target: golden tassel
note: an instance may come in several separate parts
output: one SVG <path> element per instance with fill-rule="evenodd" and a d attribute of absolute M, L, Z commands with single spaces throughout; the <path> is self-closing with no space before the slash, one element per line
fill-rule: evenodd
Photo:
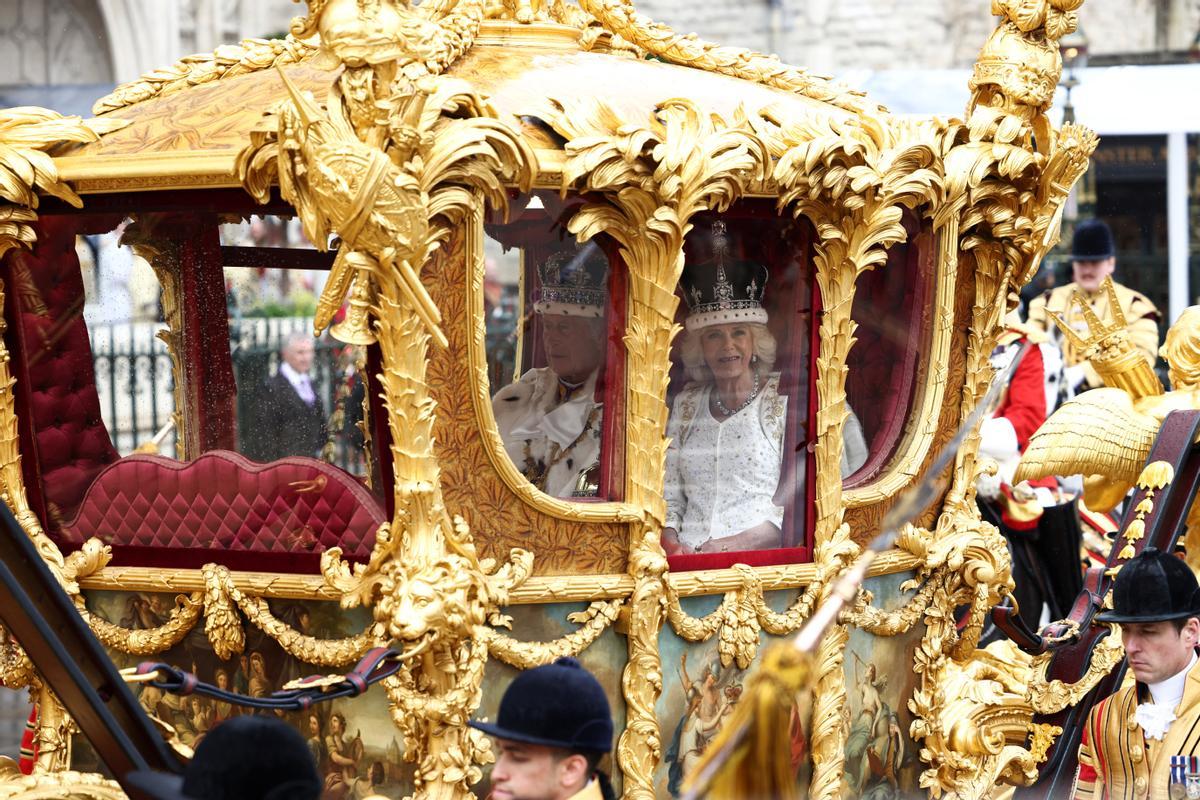
<path fill-rule="evenodd" d="M 792 711 L 801 692 L 807 692 L 812 662 L 811 654 L 799 651 L 790 640 L 773 645 L 767 650 L 759 667 L 747 682 L 746 692 L 716 737 L 710 742 L 696 767 L 686 778 L 684 797 L 698 790 L 711 800 L 732 800 L 744 798 L 776 798 L 790 800 L 797 797 L 796 777 L 791 764 L 790 738 L 784 733 L 790 729 Z"/>

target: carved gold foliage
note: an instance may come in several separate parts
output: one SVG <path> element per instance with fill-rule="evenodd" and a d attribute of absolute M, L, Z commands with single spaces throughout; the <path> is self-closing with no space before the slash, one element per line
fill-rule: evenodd
<path fill-rule="evenodd" d="M 101 775 L 68 771 L 30 775 L 22 774 L 17 763 L 9 758 L 0 756 L 0 800 L 124 800 L 126 795 L 117 783 Z"/>
<path fill-rule="evenodd" d="M 885 612 L 871 605 L 872 597 L 869 592 L 860 593 L 859 604 L 843 613 L 842 618 L 846 623 L 862 629 L 876 636 L 893 636 L 906 633 L 920 620 L 933 601 L 938 585 L 937 580 L 923 580 L 919 589 L 902 607 L 892 612 Z"/>
<path fill-rule="evenodd" d="M 210 564 L 203 569 L 205 580 L 204 604 L 205 632 L 218 658 L 222 660 L 228 660 L 244 650 L 245 642 L 245 634 L 233 600 L 221 580 L 220 567 Z"/>
<path fill-rule="evenodd" d="M 519 641 L 493 630 L 488 636 L 488 651 L 491 656 L 519 669 L 524 669 L 549 663 L 560 656 L 576 656 L 595 641 L 616 619 L 623 605 L 621 600 L 592 602 L 585 611 L 570 614 L 568 620 L 581 626 L 578 630 L 551 642 L 535 642 Z"/>
<path fill-rule="evenodd" d="M 129 629 L 105 620 L 87 609 L 85 597 L 75 589 L 72 593 L 72 600 L 101 643 L 110 649 L 135 656 L 151 655 L 164 652 L 180 643 L 203 617 L 205 633 L 218 657 L 227 659 L 243 651 L 245 636 L 241 615 L 276 641 L 286 653 L 305 663 L 321 666 L 343 666 L 356 660 L 377 643 L 370 629 L 356 636 L 339 639 L 321 639 L 303 634 L 276 618 L 270 611 L 266 600 L 244 591 L 237 586 L 230 571 L 224 566 L 209 564 L 202 568 L 203 590 L 175 596 L 175 605 L 164 623 L 154 628 Z M 72 586 L 103 569 L 111 557 L 111 549 L 96 539 L 89 539 L 82 548 L 67 556 L 63 570 L 67 583 Z"/>
<path fill-rule="evenodd" d="M 35 676 L 33 665 L 21 647 L 3 626 L 0 626 L 0 684 L 12 689 L 21 689 L 29 686 Z"/>
<path fill-rule="evenodd" d="M 630 572 L 636 582 L 630 602 L 629 660 L 622 678 L 628 721 L 618 743 L 618 757 L 625 779 L 626 797 L 653 798 L 653 772 L 661 753 L 661 738 L 654 707 L 661 689 L 661 664 L 656 642 L 666 609 L 664 576 L 667 566 L 660 539 L 665 511 L 663 477 L 667 442 L 665 436 L 670 342 L 679 329 L 674 322 L 678 299 L 674 292 L 683 264 L 683 242 L 696 212 L 725 209 L 744 191 L 748 181 L 764 179 L 769 158 L 765 145 L 744 121 L 732 125 L 705 115 L 690 101 L 679 99 L 663 102 L 643 125 L 626 125 L 603 103 L 552 99 L 548 123 L 566 139 L 562 190 L 598 193 L 573 216 L 567 227 L 582 241 L 604 233 L 616 242 L 629 273 L 629 317 L 626 337 L 627 369 L 626 464 L 625 502 L 643 511 L 643 522 L 632 526 L 630 544 Z"/>
<path fill-rule="evenodd" d="M 932 601 L 925 613 L 926 634 L 914 655 L 914 668 L 921 680 L 908 705 L 915 717 L 910 734 L 922 743 L 921 758 L 927 765 L 919 781 L 934 797 L 944 793 L 978 798 L 1002 776 L 1020 775 L 1025 783 L 1031 778 L 1036 762 L 1024 746 L 1030 714 L 1012 711 L 1026 708 L 1024 674 L 1007 672 L 976 651 L 983 610 L 998 602 L 1000 589 L 1011 587 L 1007 549 L 1003 538 L 993 526 L 957 513 L 944 513 L 930 544 L 928 571 L 915 579 L 935 583 Z M 960 633 L 954 615 L 956 607 L 971 605 L 968 627 Z"/>
<path fill-rule="evenodd" d="M 177 596 L 175 605 L 166 622 L 156 628 L 131 630 L 109 622 L 87 611 L 82 595 L 77 595 L 74 602 L 98 639 L 108 648 L 136 656 L 152 655 L 164 652 L 181 642 L 201 618 L 205 608 L 202 597 L 196 593 L 190 596 Z"/>
<path fill-rule="evenodd" d="M 235 45 L 222 45 L 211 53 L 188 56 L 170 66 L 147 72 L 136 80 L 120 85 L 111 93 L 96 101 L 92 109 L 93 114 L 104 114 L 157 97 L 166 96 L 199 85 L 275 67 L 299 62 L 316 52 L 316 40 L 302 40 L 289 36 L 283 39 L 270 40 L 255 38 L 246 39 Z"/>
<path fill-rule="evenodd" d="M 1039 714 L 1054 714 L 1081 701 L 1124 657 L 1124 649 L 1114 632 L 1101 640 L 1091 652 L 1087 670 L 1080 680 L 1070 684 L 1057 679 L 1047 682 L 1044 677 L 1053 652 L 1045 653 L 1034 658 L 1029 670 L 1028 695 L 1033 711 Z"/>
<path fill-rule="evenodd" d="M 120 120 L 84 119 L 64 116 L 56 112 L 36 107 L 17 107 L 0 111 L 0 258 L 10 249 L 20 247 L 31 248 L 36 238 L 32 225 L 36 218 L 40 192 L 51 195 L 80 208 L 82 202 L 71 187 L 59 179 L 57 169 L 48 151 L 57 145 L 69 142 L 94 142 L 103 134 L 120 128 L 128 123 Z"/>
<path fill-rule="evenodd" d="M 212 596 L 216 600 L 218 622 L 210 625 L 211 616 L 206 616 L 206 631 L 215 651 L 234 653 L 241 652 L 244 642 L 244 634 L 234 608 L 244 614 L 247 620 L 276 641 L 285 652 L 303 663 L 329 667 L 344 666 L 355 661 L 380 642 L 372 627 L 357 635 L 340 639 L 322 639 L 299 632 L 273 615 L 265 599 L 246 594 L 235 585 L 231 574 L 227 568 L 211 564 L 205 566 L 206 598 Z"/>

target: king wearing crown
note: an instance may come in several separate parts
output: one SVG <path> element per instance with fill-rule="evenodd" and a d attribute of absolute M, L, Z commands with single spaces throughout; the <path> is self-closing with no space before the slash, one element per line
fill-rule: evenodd
<path fill-rule="evenodd" d="M 539 321 L 546 366 L 532 368 L 493 396 L 493 408 L 499 432 L 509 456 L 535 487 L 556 497 L 585 497 L 597 494 L 603 407 L 597 396 L 597 385 L 603 373 L 606 343 L 605 314 L 608 265 L 604 253 L 592 242 L 577 249 L 573 247 L 551 254 L 539 268 L 540 285 L 533 297 L 533 307 Z"/>

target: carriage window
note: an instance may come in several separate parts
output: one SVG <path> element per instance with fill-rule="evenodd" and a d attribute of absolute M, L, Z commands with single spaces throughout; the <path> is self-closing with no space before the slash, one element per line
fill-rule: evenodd
<path fill-rule="evenodd" d="M 668 506 L 664 545 L 676 568 L 723 566 L 746 559 L 733 553 L 808 547 L 811 524 L 807 488 L 810 472 L 810 354 L 814 320 L 811 276 L 807 264 L 807 229 L 804 224 L 777 217 L 771 204 L 747 201 L 720 215 L 700 215 L 685 243 L 685 265 L 679 289 L 682 299 L 679 314 L 684 330 L 676 342 L 671 383 L 665 491 Z M 803 560 L 804 552 L 790 552 L 786 560 Z"/>
<path fill-rule="evenodd" d="M 178 434 L 172 416 L 174 409 L 172 364 L 165 341 L 159 334 L 166 328 L 160 300 L 160 285 L 150 265 L 121 240 L 128 222 L 122 222 L 115 230 L 75 237 L 85 295 L 83 314 L 92 350 L 96 384 L 103 418 L 115 448 L 123 456 L 135 451 L 175 456 Z"/>
<path fill-rule="evenodd" d="M 295 220 L 272 217 L 254 217 L 245 223 L 223 226 L 224 278 L 232 367 L 237 388 L 236 417 L 237 450 L 255 461 L 268 462 L 291 456 L 321 458 L 359 477 L 366 477 L 371 467 L 364 443 L 370 431 L 365 402 L 366 347 L 343 344 L 325 332 L 319 337 L 312 333 L 317 302 L 329 274 L 326 269 L 304 269 L 303 257 L 310 252 L 314 261 L 325 258 L 314 251 Z M 335 316 L 334 328 L 344 320 L 344 309 Z M 258 262 L 258 266 L 232 266 L 245 260 Z M 289 248 L 274 253 L 269 248 Z"/>
<path fill-rule="evenodd" d="M 922 233 L 915 215 L 907 211 L 903 222 L 908 232 L 908 240 L 889 249 L 887 263 L 859 277 L 851 314 L 856 326 L 856 341 L 849 354 L 846 393 L 860 431 L 859 450 L 843 465 L 848 484 L 862 484 L 880 473 L 900 441 L 908 408 L 916 388 L 920 354 L 923 350 L 929 327 L 927 317 L 921 310 L 929 308 L 928 296 L 932 283 L 932 239 L 928 233 Z"/>
<path fill-rule="evenodd" d="M 34 444 L 34 452 L 23 459 L 23 466 L 42 478 L 31 489 L 31 500 L 52 529 L 71 519 L 91 481 L 108 465 L 133 452 L 175 454 L 177 434 L 174 425 L 174 384 L 170 355 L 158 334 L 163 330 L 158 283 L 151 267 L 121 241 L 128 223 L 119 217 L 46 217 L 39 222 L 39 239 L 33 252 L 13 251 L 4 261 L 3 277 L 10 325 L 6 337 L 25 410 L 22 422 Z"/>
<path fill-rule="evenodd" d="M 486 225 L 484 297 L 488 370 L 495 419 L 509 458 L 526 479 L 548 495 L 571 500 L 615 499 L 621 482 L 617 449 L 606 444 L 619 440 L 620 415 L 623 366 L 620 275 L 614 255 L 603 240 L 579 243 L 565 228 L 580 201 L 541 192 L 517 198 L 507 223 L 492 221 Z"/>

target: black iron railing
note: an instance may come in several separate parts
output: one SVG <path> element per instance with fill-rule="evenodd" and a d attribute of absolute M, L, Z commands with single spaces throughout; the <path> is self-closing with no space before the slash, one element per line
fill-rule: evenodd
<path fill-rule="evenodd" d="M 97 387 L 103 417 L 115 447 L 124 456 L 149 441 L 168 423 L 175 408 L 172 363 L 165 343 L 155 335 L 164 327 L 159 322 L 91 326 L 90 332 Z M 297 317 L 273 318 L 248 318 L 230 319 L 230 349 L 237 394 L 238 440 L 247 441 L 255 415 L 255 404 L 262 401 L 262 389 L 279 368 L 281 347 L 293 333 L 311 334 L 312 319 Z M 346 396 L 355 385 L 353 356 L 343 344 L 326 337 L 314 340 L 315 356 L 310 378 L 327 416 L 331 416 L 340 399 L 349 408 L 362 393 Z M 363 469 L 358 437 L 353 432 L 353 422 L 359 418 L 351 413 L 351 419 L 334 430 L 333 463 L 358 475 Z M 174 431 L 160 443 L 159 453 L 176 456 Z"/>

